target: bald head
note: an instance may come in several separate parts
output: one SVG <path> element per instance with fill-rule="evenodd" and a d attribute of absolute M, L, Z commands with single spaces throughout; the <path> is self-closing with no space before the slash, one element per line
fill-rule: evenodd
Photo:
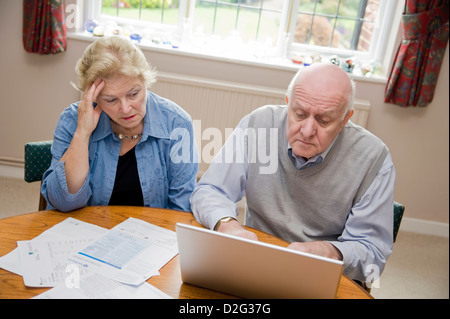
<path fill-rule="evenodd" d="M 317 63 L 299 70 L 292 80 L 288 88 L 287 94 L 288 104 L 293 100 L 292 94 L 294 93 L 297 87 L 301 86 L 308 90 L 310 90 L 316 94 L 326 96 L 326 95 L 341 99 L 345 110 L 344 115 L 349 111 L 353 109 L 354 93 L 355 95 L 354 82 L 349 77 L 347 73 L 337 66 L 333 64 Z"/>

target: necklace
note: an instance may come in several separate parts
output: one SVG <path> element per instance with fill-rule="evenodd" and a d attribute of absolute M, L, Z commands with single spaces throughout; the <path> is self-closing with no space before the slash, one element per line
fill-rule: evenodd
<path fill-rule="evenodd" d="M 136 135 L 127 136 L 123 134 L 119 133 L 120 134 L 116 133 L 114 134 L 121 140 L 125 140 L 132 139 L 130 140 L 141 138 L 143 134 L 142 133 L 134 134 Z"/>

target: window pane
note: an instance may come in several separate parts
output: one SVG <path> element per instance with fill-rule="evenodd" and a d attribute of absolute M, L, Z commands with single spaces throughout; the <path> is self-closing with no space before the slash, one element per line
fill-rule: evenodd
<path fill-rule="evenodd" d="M 242 7 L 239 11 L 239 14 L 237 23 L 237 27 L 236 29 L 242 37 L 244 41 L 248 42 L 250 40 L 255 40 L 258 35 L 260 24 L 260 13 L 259 9 Z"/>
<path fill-rule="evenodd" d="M 178 16 L 179 0 L 143 0 L 142 11 L 142 20 L 146 21 L 163 23 L 168 24 L 176 25 L 178 20 Z"/>
<path fill-rule="evenodd" d="M 359 51 L 368 52 L 372 38 L 373 31 L 375 26 L 375 21 L 378 15 L 379 4 L 380 0 L 369 0 L 365 12 L 364 17 L 364 21 L 362 24 L 357 50 Z"/>
<path fill-rule="evenodd" d="M 102 14 L 107 15 L 137 20 L 148 21 L 158 23 L 173 24 L 177 24 L 178 14 L 179 0 L 122 0 L 124 1 L 116 0 L 102 0 Z"/>
<path fill-rule="evenodd" d="M 339 48 L 348 49 L 353 49 L 352 47 L 352 43 L 353 37 L 358 35 L 355 35 L 356 20 L 344 19 L 339 19 L 336 27 L 337 33 L 338 33 L 340 38 L 339 43 Z"/>
<path fill-rule="evenodd" d="M 218 4 L 213 17 L 215 17 L 215 21 L 212 22 L 213 29 L 208 32 L 222 36 L 228 36 L 230 33 L 230 31 L 235 29 L 237 14 L 237 7 L 234 7 Z"/>
<path fill-rule="evenodd" d="M 294 36 L 294 42 L 295 42 L 303 44 L 308 44 L 310 39 L 312 30 L 310 30 L 313 19 L 313 15 L 305 14 L 298 14 Z"/>
<path fill-rule="evenodd" d="M 317 2 L 315 1 L 302 0 L 304 1 L 300 1 L 299 10 L 299 12 L 310 13 L 314 13 L 315 7 L 316 9 Z"/>
<path fill-rule="evenodd" d="M 340 5 L 339 8 L 339 15 L 341 16 L 354 18 L 358 18 L 359 12 L 359 8 L 361 4 L 361 2 L 365 2 L 364 1 L 356 0 L 342 0 Z"/>
<path fill-rule="evenodd" d="M 117 16 L 118 14 L 118 10 L 120 9 L 118 6 L 119 2 L 116 0 L 103 0 L 102 3 L 102 14 L 104 15 Z"/>
<path fill-rule="evenodd" d="M 335 23 L 335 19 L 331 19 L 323 16 L 316 16 L 303 14 L 299 14 L 297 18 L 297 23 L 294 36 L 294 42 L 305 44 L 321 46 L 325 46 L 326 47 L 330 46 L 336 48 L 340 46 L 340 40 L 341 36 L 339 32 L 334 28 Z"/>
<path fill-rule="evenodd" d="M 315 13 L 317 14 L 336 15 L 339 3 L 343 1 L 337 0 L 327 0 L 323 1 L 320 0 L 316 1 L 311 1 L 317 4 L 316 11 Z"/>
<path fill-rule="evenodd" d="M 237 31 L 242 39 L 246 42 L 251 41 L 265 41 L 269 39 L 275 40 L 277 36 L 280 23 L 281 13 L 283 1 L 276 0 L 197 0 L 195 13 L 194 30 L 201 30 L 208 35 L 214 34 L 223 37 L 229 36 L 233 31 Z"/>
<path fill-rule="evenodd" d="M 370 41 L 373 30 L 375 17 L 378 10 L 380 0 L 300 0 L 300 3 L 297 14 L 297 22 L 295 31 L 294 42 L 297 43 L 343 49 L 367 51 L 370 45 Z"/>
<path fill-rule="evenodd" d="M 281 6 L 273 10 L 266 10 L 262 12 L 261 19 L 259 27 L 259 31 L 257 40 L 264 42 L 271 40 L 275 43 L 277 39 L 280 26 L 281 18 Z M 276 4 L 281 4 L 282 1 L 278 1 L 280 2 Z"/>

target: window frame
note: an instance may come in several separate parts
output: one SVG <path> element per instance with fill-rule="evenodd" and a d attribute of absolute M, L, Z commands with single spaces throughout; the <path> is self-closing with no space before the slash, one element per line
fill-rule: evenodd
<path fill-rule="evenodd" d="M 354 57 L 364 60 L 377 61 L 386 68 L 391 52 L 388 52 L 390 47 L 389 41 L 393 41 L 391 31 L 395 23 L 395 13 L 399 11 L 398 7 L 402 1 L 392 0 L 380 0 L 380 4 L 368 52 L 364 52 L 353 50 L 349 50 L 295 43 L 293 41 L 296 24 L 296 17 L 300 2 L 305 0 L 283 0 L 283 4 L 277 42 L 275 47 L 281 54 L 276 58 L 288 58 L 293 54 L 300 52 L 311 52 L 326 56 L 336 55 L 340 57 Z M 104 23 L 108 21 L 115 21 L 120 24 L 125 24 L 130 25 L 137 29 L 151 27 L 157 30 L 169 32 L 178 37 L 181 43 L 186 35 L 186 23 L 192 26 L 192 22 L 195 17 L 195 8 L 196 0 L 179 0 L 178 25 L 164 24 L 146 21 L 141 21 L 119 17 L 112 17 L 101 14 L 102 8 L 102 4 L 101 0 L 76 0 L 84 2 L 84 16 L 85 20 L 90 19 Z M 191 36 L 192 28 L 191 27 L 187 36 Z M 214 58 L 222 58 L 220 57 L 214 56 Z"/>

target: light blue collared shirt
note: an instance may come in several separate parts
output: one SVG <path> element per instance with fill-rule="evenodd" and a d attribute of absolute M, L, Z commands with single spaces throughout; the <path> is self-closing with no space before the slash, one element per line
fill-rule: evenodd
<path fill-rule="evenodd" d="M 195 142 L 192 121 L 189 115 L 180 107 L 171 101 L 158 96 L 151 92 L 147 92 L 146 114 L 144 118 L 144 125 L 143 134 L 135 149 L 138 172 L 144 199 L 144 206 L 166 208 L 184 211 L 190 211 L 189 199 L 196 182 L 198 166 L 198 152 Z M 64 164 L 59 161 L 69 146 L 77 126 L 78 102 L 73 104 L 63 111 L 54 133 L 51 165 L 44 175 L 41 191 L 48 203 L 47 209 L 57 209 L 61 211 L 70 211 L 85 206 L 108 205 L 113 190 L 121 142 L 113 132 L 108 115 L 102 112 L 97 126 L 91 136 L 89 143 L 89 172 L 82 187 L 75 195 L 68 192 Z"/>
<path fill-rule="evenodd" d="M 299 156 L 292 152 L 292 148 L 289 142 L 288 143 L 288 150 L 287 150 L 291 160 L 294 165 L 298 170 L 303 169 L 319 164 L 323 161 L 335 142 L 337 137 L 336 137 L 329 146 L 326 150 L 321 153 L 314 156 L 307 160 L 303 157 Z"/>

